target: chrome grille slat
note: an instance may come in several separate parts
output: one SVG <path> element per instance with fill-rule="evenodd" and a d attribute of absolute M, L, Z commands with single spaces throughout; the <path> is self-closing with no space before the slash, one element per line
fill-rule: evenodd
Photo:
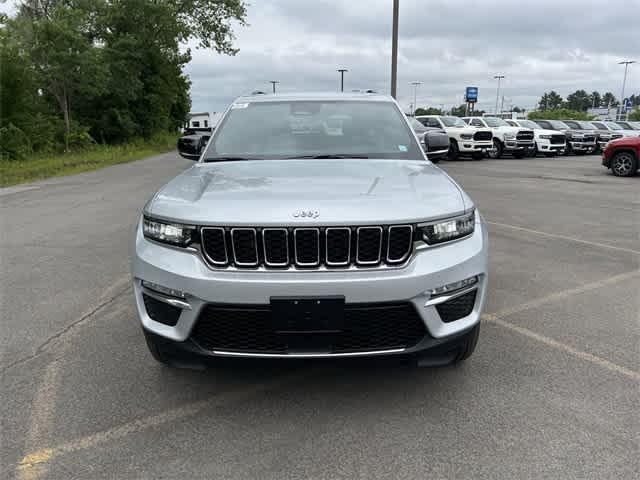
<path fill-rule="evenodd" d="M 201 232 L 203 243 L 209 240 L 216 242 L 216 245 L 211 245 L 207 248 L 203 249 L 203 253 L 208 261 L 217 266 L 224 266 L 228 265 L 229 261 L 228 249 L 225 229 L 221 227 L 203 227 Z M 220 260 L 221 256 L 224 256 L 224 260 Z M 212 237 L 209 239 L 205 237 Z M 219 244 L 221 240 L 222 245 Z"/>
<path fill-rule="evenodd" d="M 383 231 L 383 227 L 358 227 L 356 231 L 357 236 L 356 251 L 356 263 L 359 265 L 374 265 L 380 263 L 382 251 Z M 364 259 L 360 258 L 367 255 L 367 253 L 362 254 L 362 252 L 365 248 L 364 242 L 369 240 L 375 243 L 375 237 L 372 236 L 370 240 L 365 238 L 364 235 L 377 234 L 378 238 L 377 257 L 374 259 Z"/>
<path fill-rule="evenodd" d="M 255 267 L 259 265 L 259 262 L 257 246 L 257 233 L 255 228 L 233 228 L 231 231 L 231 240 L 234 262 L 237 266 L 246 267 Z M 245 249 L 253 250 L 253 252 L 246 252 L 249 255 L 241 255 L 245 252 L 239 251 Z M 242 238 L 241 235 L 248 232 L 252 235 L 249 237 Z M 240 242 L 248 242 L 250 243 L 246 245 L 241 245 Z M 239 259 L 238 257 L 238 253 L 245 258 Z M 251 248 L 251 242 L 253 248 Z"/>
<path fill-rule="evenodd" d="M 209 267 L 216 269 L 247 269 L 251 268 L 268 269 L 338 269 L 400 267 L 411 257 L 413 250 L 413 236 L 415 225 L 401 225 L 379 226 L 375 225 L 367 226 L 291 227 L 244 227 L 204 226 L 200 228 L 200 250 L 202 258 Z"/>
<path fill-rule="evenodd" d="M 297 228 L 293 230 L 294 240 L 294 258 L 296 266 L 307 267 L 320 266 L 320 232 L 319 228 Z M 300 257 L 305 255 L 309 252 L 303 251 L 309 248 L 309 245 L 303 244 L 308 242 L 315 243 L 315 255 L 313 261 L 309 261 L 311 256 L 307 259 L 301 260 Z M 303 238 L 303 236 L 310 232 L 316 234 L 310 237 Z"/>
<path fill-rule="evenodd" d="M 387 246 L 386 261 L 392 264 L 404 262 L 411 253 L 413 244 L 413 227 L 410 225 L 398 225 L 389 227 L 388 232 L 389 232 Z M 405 241 L 407 242 L 405 246 L 403 255 L 397 258 L 391 257 L 392 241 L 394 236 L 401 235 L 404 229 L 406 237 L 403 241 L 401 238 L 393 240 L 394 247 L 397 247 L 397 242 L 401 243 Z"/>
<path fill-rule="evenodd" d="M 285 228 L 264 228 L 262 231 L 262 243 L 264 255 L 265 265 L 272 267 L 284 267 L 288 266 L 290 262 L 289 251 L 289 231 Z M 274 239 L 270 240 L 266 238 L 278 234 L 277 233 L 284 234 L 284 238 L 278 239 L 284 243 L 285 257 L 284 261 L 274 261 L 274 250 L 275 246 L 271 243 Z"/>
<path fill-rule="evenodd" d="M 328 266 L 336 267 L 337 266 L 347 266 L 351 261 L 351 228 L 347 227 L 328 227 L 325 231 L 325 261 Z M 334 260 L 332 260 L 332 256 L 330 250 L 330 234 L 333 232 L 347 232 L 347 245 L 345 259 L 344 261 L 335 261 L 335 255 L 333 256 Z"/>

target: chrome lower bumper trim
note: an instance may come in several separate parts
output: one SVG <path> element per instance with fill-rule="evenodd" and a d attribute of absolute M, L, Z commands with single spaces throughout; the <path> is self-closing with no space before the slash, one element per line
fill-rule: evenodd
<path fill-rule="evenodd" d="M 146 287 L 142 286 L 142 292 L 147 295 L 157 300 L 168 304 L 175 307 L 185 310 L 191 310 L 192 308 L 188 302 L 172 297 L 163 294 L 150 289 Z"/>
<path fill-rule="evenodd" d="M 456 298 L 477 289 L 478 288 L 477 281 L 473 286 L 456 291 L 449 294 L 444 294 L 430 299 L 425 303 L 424 307 L 437 305 L 448 301 Z"/>
<path fill-rule="evenodd" d="M 359 352 L 333 353 L 301 353 L 279 354 L 257 353 L 248 353 L 213 350 L 212 353 L 216 355 L 234 357 L 257 358 L 329 358 L 350 357 L 369 356 L 376 355 L 401 353 L 405 351 L 405 348 L 399 348 L 397 349 L 377 350 L 373 351 Z"/>

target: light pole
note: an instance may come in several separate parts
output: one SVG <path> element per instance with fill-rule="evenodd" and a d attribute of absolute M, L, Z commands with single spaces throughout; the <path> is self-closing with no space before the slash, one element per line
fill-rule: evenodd
<path fill-rule="evenodd" d="M 420 81 L 414 81 L 410 83 L 414 88 L 413 107 L 412 115 L 415 116 L 415 111 L 417 108 L 417 103 L 416 105 L 417 99 L 417 87 L 422 84 L 424 83 Z"/>
<path fill-rule="evenodd" d="M 624 76 L 620 101 L 620 105 L 619 112 L 620 110 L 619 120 L 623 120 L 623 112 L 624 108 L 623 104 L 625 91 L 626 82 L 628 66 L 631 64 L 636 63 L 635 61 L 622 61 L 617 64 L 621 65 L 625 65 Z"/>
<path fill-rule="evenodd" d="M 268 82 L 272 84 L 272 90 L 275 95 L 276 92 L 276 84 L 281 83 L 278 81 L 272 80 Z"/>
<path fill-rule="evenodd" d="M 397 87 L 397 66 L 398 44 L 398 28 L 399 6 L 399 0 L 393 0 L 393 14 L 392 37 L 392 53 L 391 76 L 391 96 L 396 99 Z"/>
<path fill-rule="evenodd" d="M 336 71 L 340 72 L 341 76 L 341 92 L 345 91 L 344 90 L 344 73 L 349 71 L 346 69 L 342 68 L 344 69 L 339 69 Z"/>
<path fill-rule="evenodd" d="M 498 112 L 498 103 L 499 99 L 500 87 L 501 79 L 505 78 L 505 76 L 503 75 L 495 75 L 494 78 L 498 80 L 498 83 L 496 95 L 495 109 L 494 112 L 496 115 Z"/>

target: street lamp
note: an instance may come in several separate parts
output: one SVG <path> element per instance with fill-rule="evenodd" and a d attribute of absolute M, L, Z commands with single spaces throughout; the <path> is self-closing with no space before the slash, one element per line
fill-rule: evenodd
<path fill-rule="evenodd" d="M 417 103 L 416 105 L 417 99 L 417 87 L 422 84 L 424 83 L 420 81 L 414 81 L 410 83 L 414 88 L 413 108 L 412 115 L 415 116 L 415 112 L 417 109 Z"/>
<path fill-rule="evenodd" d="M 391 96 L 396 99 L 397 87 L 397 66 L 398 44 L 398 28 L 399 6 L 399 0 L 393 0 L 393 13 L 392 36 L 392 54 L 391 77 Z"/>
<path fill-rule="evenodd" d="M 621 97 L 620 101 L 620 105 L 619 112 L 620 110 L 619 120 L 623 120 L 623 114 L 624 106 L 623 106 L 625 90 L 627 74 L 628 67 L 630 64 L 637 63 L 634 61 L 622 61 L 617 64 L 621 65 L 625 65 L 624 76 L 622 87 Z"/>
<path fill-rule="evenodd" d="M 272 90 L 275 95 L 276 92 L 276 84 L 281 83 L 278 81 L 272 80 L 268 82 L 272 84 Z"/>
<path fill-rule="evenodd" d="M 494 113 L 497 115 L 498 111 L 498 103 L 499 99 L 500 87 L 501 79 L 505 78 L 505 76 L 503 75 L 495 75 L 493 78 L 498 80 L 498 83 L 496 95 L 496 100 Z"/>
<path fill-rule="evenodd" d="M 348 70 L 343 68 L 344 69 L 339 69 L 336 71 L 340 72 L 341 76 L 341 92 L 345 91 L 344 90 L 344 73 L 347 72 L 348 72 Z"/>

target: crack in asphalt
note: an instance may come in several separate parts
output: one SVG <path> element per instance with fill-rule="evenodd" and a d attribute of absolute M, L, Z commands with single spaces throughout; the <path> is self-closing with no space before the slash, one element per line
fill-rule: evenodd
<path fill-rule="evenodd" d="M 101 302 L 91 310 L 83 315 L 78 319 L 68 325 L 64 328 L 49 337 L 36 348 L 35 352 L 25 357 L 20 358 L 0 368 L 0 375 L 4 375 L 8 371 L 13 368 L 36 358 L 46 351 L 49 345 L 56 340 L 59 339 L 68 333 L 76 327 L 80 326 L 96 314 L 130 289 L 129 285 L 122 288 L 110 297 Z"/>

